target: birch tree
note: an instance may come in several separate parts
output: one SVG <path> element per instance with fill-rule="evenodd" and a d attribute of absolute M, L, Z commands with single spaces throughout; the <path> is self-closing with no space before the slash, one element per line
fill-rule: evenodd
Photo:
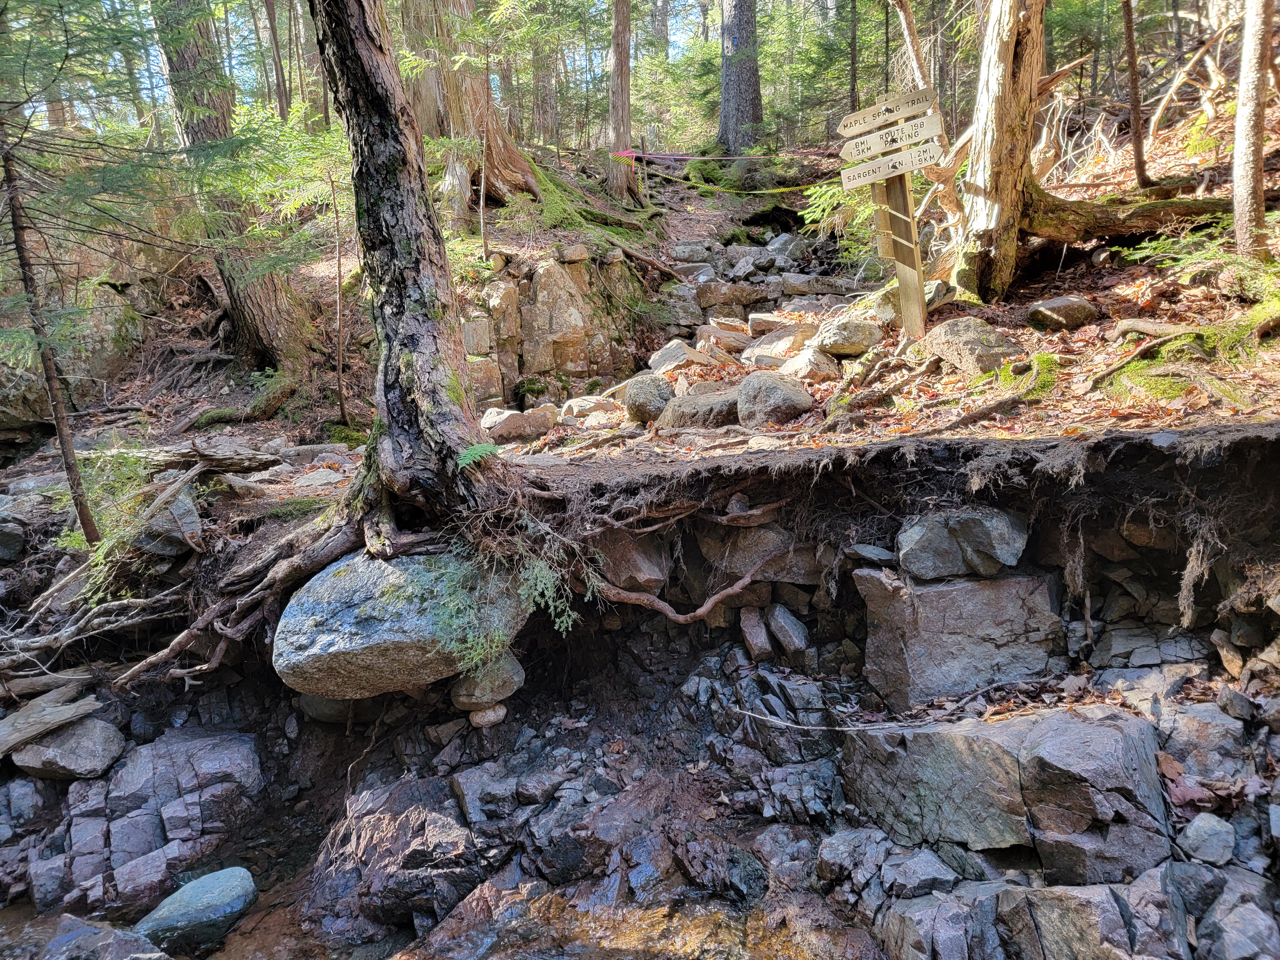
<path fill-rule="evenodd" d="M 1263 172 L 1265 128 L 1264 121 L 1267 95 L 1274 0 L 1246 0 L 1234 137 L 1233 174 L 1234 223 L 1237 248 L 1241 254 L 1266 263 L 1272 259 L 1265 228 L 1264 181 Z"/>

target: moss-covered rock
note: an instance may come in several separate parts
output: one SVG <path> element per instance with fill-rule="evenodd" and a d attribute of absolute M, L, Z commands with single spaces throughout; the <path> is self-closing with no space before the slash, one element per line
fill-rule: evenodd
<path fill-rule="evenodd" d="M 334 699 L 359 699 L 393 691 L 418 688 L 489 660 L 504 651 L 531 613 L 514 572 L 487 567 L 459 554 L 396 558 L 386 562 L 359 552 L 332 563 L 294 595 L 283 614 L 275 635 L 273 665 L 286 684 L 301 692 Z"/>

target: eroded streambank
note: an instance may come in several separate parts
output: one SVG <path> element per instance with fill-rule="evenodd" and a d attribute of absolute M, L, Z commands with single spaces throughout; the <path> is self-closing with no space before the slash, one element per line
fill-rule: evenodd
<path fill-rule="evenodd" d="M 943 441 L 593 472 L 538 462 L 549 504 L 595 527 L 611 582 L 686 613 L 757 566 L 755 581 L 688 626 L 632 603 L 588 608 L 565 637 L 536 614 L 514 641 L 524 684 L 499 683 L 505 720 L 476 729 L 450 693 L 453 680 L 351 703 L 296 696 L 263 660 L 229 664 L 198 684 L 142 687 L 122 699 L 97 683 L 102 727 L 123 730 L 121 755 L 91 777 L 55 778 L 49 753 L 6 761 L 0 818 L 0 887 L 8 903 L 128 924 L 185 880 L 221 867 L 248 866 L 262 897 L 216 951 L 219 956 L 596 957 L 1067 957 L 1277 957 L 1272 821 L 1280 822 L 1280 791 L 1272 791 L 1280 755 L 1277 429 L 1269 427 L 1219 434 L 1158 434 L 1004 444 Z M 11 938 L 13 957 L 37 955 L 42 934 Z"/>

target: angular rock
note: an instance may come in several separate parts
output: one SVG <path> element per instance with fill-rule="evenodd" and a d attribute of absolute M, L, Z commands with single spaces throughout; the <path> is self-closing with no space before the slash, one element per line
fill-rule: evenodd
<path fill-rule="evenodd" d="M 1199 813 L 1178 836 L 1177 841 L 1179 848 L 1190 857 L 1213 866 L 1223 867 L 1230 861 L 1233 855 L 1236 840 L 1235 831 L 1231 824 L 1209 813 Z"/>
<path fill-rule="evenodd" d="M 737 423 L 739 418 L 738 409 L 738 389 L 728 389 L 709 393 L 691 394 L 676 397 L 668 402 L 655 425 L 662 428 L 681 428 L 685 427 L 716 428 Z"/>
<path fill-rule="evenodd" d="M 609 582 L 626 590 L 636 590 L 657 595 L 666 584 L 674 562 L 668 543 L 656 534 L 635 535 L 623 529 L 610 529 L 592 538 L 590 544 L 602 557 L 602 573 Z"/>
<path fill-rule="evenodd" d="M 762 428 L 770 423 L 781 424 L 786 423 L 809 411 L 813 405 L 813 399 L 797 380 L 775 372 L 758 371 L 745 378 L 739 386 L 737 410 L 739 423 L 750 428 Z"/>
<path fill-rule="evenodd" d="M 679 264 L 675 267 L 675 273 L 688 282 L 697 283 L 715 279 L 715 269 L 711 263 L 703 262 L 693 262 L 689 263 Z"/>
<path fill-rule="evenodd" d="M 678 263 L 705 262 L 712 259 L 712 247 L 707 241 L 686 243 L 674 245 L 670 251 L 671 258 Z"/>
<path fill-rule="evenodd" d="M 508 859 L 511 847 L 469 829 L 447 779 L 402 777 L 389 784 L 358 789 L 347 799 L 345 815 L 322 846 L 312 873 L 310 897 L 302 904 L 303 914 L 331 936 L 359 942 L 386 937 L 394 926 L 412 924 L 415 913 L 432 925 L 444 919 L 463 898 Z"/>
<path fill-rule="evenodd" d="M 599 396 L 583 396 L 568 400 L 562 407 L 560 412 L 561 416 L 571 416 L 581 418 L 597 412 L 613 413 L 620 412 L 625 409 L 624 405 L 614 400 Z"/>
<path fill-rule="evenodd" d="M 1032 323 L 1042 325 L 1051 330 L 1073 330 L 1097 320 L 1100 314 L 1098 308 L 1086 298 L 1076 295 L 1066 295 L 1032 303 L 1028 309 L 1027 319 Z"/>
<path fill-rule="evenodd" d="M 668 402 L 675 396 L 673 388 L 667 379 L 661 376 L 643 374 L 633 378 L 627 382 L 624 399 L 628 415 L 634 420 L 642 424 L 646 424 L 655 421 L 660 417 Z"/>
<path fill-rule="evenodd" d="M 715 365 L 716 361 L 709 356 L 696 350 L 683 340 L 673 340 L 651 355 L 648 366 L 655 375 L 659 375 L 701 365 L 708 366 Z"/>
<path fill-rule="evenodd" d="M 493 348 L 491 333 L 491 318 L 480 312 L 474 319 L 462 321 L 462 327 L 464 352 L 468 357 L 475 358 L 485 357 Z"/>
<path fill-rule="evenodd" d="M 1183 765 L 1185 773 L 1194 777 L 1216 779 L 1232 779 L 1244 775 L 1243 752 L 1244 729 L 1242 722 L 1227 715 L 1214 703 L 1172 703 L 1166 703 L 1158 722 L 1162 749 Z"/>
<path fill-rule="evenodd" d="M 889 856 L 881 867 L 881 881 L 886 893 L 895 897 L 918 897 L 935 892 L 950 892 L 961 878 L 929 849 Z"/>
<path fill-rule="evenodd" d="M 757 570 L 753 578 L 761 582 L 780 581 L 795 584 L 815 585 L 820 583 L 823 569 L 813 545 L 798 542 L 793 534 L 773 522 L 752 527 L 738 527 L 698 520 L 693 527 L 700 552 L 723 575 L 711 585 L 713 592 L 736 582 L 768 557 L 775 556 Z"/>
<path fill-rule="evenodd" d="M 524 685 L 525 673 L 518 660 L 509 652 L 505 652 L 493 661 L 478 668 L 475 673 L 464 676 L 455 681 L 450 690 L 451 701 L 458 710 L 469 712 L 483 710 L 508 698 Z"/>
<path fill-rule="evenodd" d="M 493 442 L 499 444 L 516 443 L 534 439 L 545 434 L 550 428 L 550 424 L 544 424 L 540 418 L 531 417 L 528 413 L 502 408 L 493 408 L 485 412 L 481 419 L 481 425 Z"/>
<path fill-rule="evenodd" d="M 785 359 L 802 349 L 817 331 L 817 325 L 809 323 L 791 323 L 772 330 L 752 342 L 742 353 L 742 363 L 764 366 L 781 366 Z"/>
<path fill-rule="evenodd" d="M 191 542 L 199 543 L 202 528 L 198 510 L 188 487 L 172 497 L 148 523 L 142 532 L 134 539 L 134 545 L 145 552 L 161 556 L 176 557 L 191 551 Z M 158 481 L 178 479 L 178 471 L 167 471 L 153 478 Z"/>
<path fill-rule="evenodd" d="M 257 891 L 251 873 L 242 867 L 233 867 L 207 874 L 187 884 L 168 897 L 135 925 L 135 932 L 167 950 L 186 952 L 220 941 L 249 909 L 257 898 Z"/>
<path fill-rule="evenodd" d="M 1021 717 L 991 725 L 974 719 L 897 729 L 862 730 L 846 734 L 842 751 L 844 792 L 849 801 L 896 842 L 910 847 L 948 841 L 978 850 L 1032 845 L 1026 809 L 1021 793 L 1018 753 L 1034 719 Z"/>
<path fill-rule="evenodd" d="M 894 330 L 901 329 L 903 324 L 900 301 L 899 288 L 896 281 L 891 281 L 871 299 L 871 314 L 878 322 Z M 956 289 L 945 281 L 926 281 L 924 285 L 926 311 L 930 313 L 954 300 Z"/>
<path fill-rule="evenodd" d="M 382 702 L 376 698 L 368 698 L 361 700 L 340 700 L 303 694 L 299 698 L 299 708 L 306 717 L 317 722 L 344 725 L 350 720 L 358 724 L 375 723 L 382 711 Z"/>
<path fill-rule="evenodd" d="M 696 346 L 699 351 L 706 351 L 711 347 L 718 347 L 731 353 L 739 353 L 752 343 L 751 337 L 746 332 L 733 332 L 714 325 L 705 325 L 699 327 L 696 332 Z"/>
<path fill-rule="evenodd" d="M 569 774 L 558 774 L 548 771 L 536 771 L 518 778 L 516 796 L 519 803 L 523 805 L 541 805 L 551 800 L 560 786 L 569 779 Z"/>
<path fill-rule="evenodd" d="M 813 276 L 794 273 L 782 273 L 782 293 L 787 296 L 832 294 L 839 295 L 849 295 L 857 292 L 858 284 L 853 280 L 836 277 Z"/>
<path fill-rule="evenodd" d="M 150 940 L 138 934 L 116 929 L 105 923 L 92 923 L 64 913 L 59 919 L 53 938 L 44 947 L 36 960 L 169 960 Z"/>
<path fill-rule="evenodd" d="M 590 249 L 584 244 L 579 243 L 565 247 L 559 252 L 558 259 L 564 263 L 576 263 L 583 262 L 590 259 Z"/>
<path fill-rule="evenodd" d="M 859 357 L 885 338 L 885 330 L 878 324 L 855 316 L 850 310 L 821 322 L 809 345 L 831 355 L 841 357 Z"/>
<path fill-rule="evenodd" d="M 794 318 L 775 312 L 759 312 L 748 315 L 748 332 L 754 338 L 760 338 L 781 328 L 794 325 Z"/>
<path fill-rule="evenodd" d="M 759 608 L 750 606 L 740 608 L 739 619 L 744 645 L 753 662 L 766 662 L 773 659 L 774 653 L 765 624 Z"/>
<path fill-rule="evenodd" d="M 208 736 L 197 730 L 170 730 L 155 741 L 130 750 L 122 763 L 110 776 L 106 810 L 113 819 L 144 807 L 156 809 L 182 796 L 225 785 L 233 786 L 236 792 L 246 797 L 255 796 L 262 789 L 263 779 L 252 736 L 235 733 L 224 733 Z"/>
<path fill-rule="evenodd" d="M 697 292 L 697 305 L 702 308 L 723 304 L 747 305 L 771 299 L 770 290 L 764 285 L 711 281 L 698 284 Z"/>
<path fill-rule="evenodd" d="M 0 523 L 0 561 L 11 561 L 19 558 L 22 554 L 25 544 L 25 528 L 22 524 L 4 521 Z"/>
<path fill-rule="evenodd" d="M 124 752 L 125 739 L 118 729 L 111 724 L 93 717 L 88 717 L 46 735 L 14 751 L 12 757 L 15 764 L 31 776 L 54 779 L 72 780 L 97 778 L 107 771 Z"/>
<path fill-rule="evenodd" d="M 372 558 L 361 552 L 333 562 L 293 595 L 274 634 L 273 665 L 284 682 L 301 692 L 338 699 L 356 699 L 397 690 L 420 688 L 458 672 L 457 646 L 478 634 L 490 637 L 495 646 L 509 644 L 528 618 L 531 610 L 521 596 L 516 573 L 484 567 L 455 554 L 398 558 L 388 561 Z"/>
<path fill-rule="evenodd" d="M 1209 960 L 1271 960 L 1280 956 L 1280 931 L 1275 920 L 1253 903 L 1246 903 L 1235 908 L 1219 923 L 1219 933 L 1217 942 L 1208 954 Z"/>
<path fill-rule="evenodd" d="M 788 654 L 799 654 L 808 647 L 809 631 L 786 607 L 780 604 L 771 604 L 766 610 L 765 616 L 770 632 Z"/>
<path fill-rule="evenodd" d="M 1148 722 L 1114 708 L 1091 706 L 1072 712 L 1054 712 L 1044 716 L 1024 740 L 1019 756 L 1022 794 L 1034 829 L 1036 848 L 1045 867 L 1045 882 L 1075 884 L 1119 882 L 1151 869 L 1167 858 L 1170 850 L 1163 795 L 1155 763 L 1157 744 L 1154 730 Z"/>
<path fill-rule="evenodd" d="M 466 374 L 472 396 L 478 401 L 493 399 L 501 400 L 503 393 L 502 372 L 497 361 L 486 357 L 467 359 Z"/>
<path fill-rule="evenodd" d="M 779 368 L 779 373 L 785 376 L 790 376 L 812 383 L 824 383 L 839 380 L 841 373 L 836 363 L 825 353 L 810 344 L 788 360 Z"/>
<path fill-rule="evenodd" d="M 996 682 L 1027 680 L 1042 675 L 1062 630 L 1060 618 L 1053 612 L 1045 577 L 1017 577 L 909 585 L 890 570 L 861 569 L 852 572 L 855 585 L 867 605 L 866 678 L 895 711 L 940 696 L 961 695 Z"/>
<path fill-rule="evenodd" d="M 1012 514 L 991 508 L 979 506 L 939 512 L 924 516 L 907 518 L 898 536 L 898 559 L 903 568 L 914 576 L 931 579 L 960 575 L 970 571 L 985 576 L 995 576 L 1003 565 L 1013 566 L 1017 564 L 1026 545 L 1028 533 L 1024 521 Z"/>
<path fill-rule="evenodd" d="M 532 279 L 532 299 L 522 312 L 521 323 L 523 363 L 521 371 L 527 375 L 555 371 L 572 376 L 585 376 L 589 373 L 588 352 L 588 318 L 590 311 L 577 285 L 566 267 L 554 261 L 546 261 L 537 266 Z"/>
<path fill-rule="evenodd" d="M 924 350 L 949 362 L 966 374 L 975 376 L 991 372 L 1021 354 L 1021 349 L 980 318 L 969 316 L 960 316 L 944 321 L 928 333 L 920 342 Z"/>

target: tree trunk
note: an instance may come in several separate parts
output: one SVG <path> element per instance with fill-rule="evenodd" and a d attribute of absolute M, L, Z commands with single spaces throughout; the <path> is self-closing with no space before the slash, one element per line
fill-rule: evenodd
<path fill-rule="evenodd" d="M 1267 93 L 1274 0 L 1246 0 L 1245 25 L 1242 39 L 1233 159 L 1234 224 L 1237 249 L 1240 254 L 1266 263 L 1272 259 L 1268 245 L 1265 224 L 1263 161 L 1264 157 L 1264 122 Z"/>
<path fill-rule="evenodd" d="M 533 131 L 535 139 L 544 144 L 556 144 L 558 137 L 558 112 L 554 73 L 547 48 L 544 43 L 535 42 L 532 52 L 533 60 L 534 101 L 533 106 Z"/>
<path fill-rule="evenodd" d="M 463 387 L 465 371 L 461 329 L 453 297 L 445 245 L 428 196 L 421 136 L 401 81 L 381 0 L 309 0 L 323 63 L 338 112 L 345 122 L 353 160 L 353 183 L 364 264 L 373 294 L 372 311 L 382 350 L 376 382 L 376 405 L 386 431 L 376 439 L 377 470 L 385 486 L 429 510 L 433 521 L 445 521 L 459 509 L 477 502 L 472 479 L 458 467 L 458 457 L 483 436 Z"/>
<path fill-rule="evenodd" d="M 248 364 L 264 364 L 295 376 L 305 367 L 310 336 L 309 325 L 294 303 L 285 280 L 272 272 L 255 276 L 257 253 L 231 244 L 248 231 L 244 213 L 234 201 L 215 198 L 213 204 L 219 213 L 213 239 L 225 242 L 214 255 L 230 301 L 228 312 L 238 351 Z M 153 5 L 164 68 L 172 91 L 182 146 L 192 152 L 230 138 L 233 102 L 212 37 L 212 21 L 207 8 L 197 0 L 167 0 Z"/>
<path fill-rule="evenodd" d="M 670 35 L 669 23 L 670 17 L 670 0 L 653 0 L 651 8 L 651 23 L 652 45 L 655 52 L 663 61 L 667 61 L 669 57 Z"/>
<path fill-rule="evenodd" d="M 728 154 L 737 155 L 754 145 L 763 116 L 758 60 L 755 0 L 723 0 L 723 19 L 721 27 L 722 68 L 720 121 L 718 141 Z"/>
<path fill-rule="evenodd" d="M 857 112 L 859 108 L 858 85 L 858 21 L 857 0 L 849 0 L 850 10 L 849 59 L 849 108 L 851 112 Z"/>
<path fill-rule="evenodd" d="M 989 9 L 973 126 L 974 135 L 967 175 L 963 184 L 965 225 L 958 249 L 953 281 L 958 288 L 985 301 L 1002 298 L 1015 273 L 1019 222 L 1030 177 L 1030 154 L 1037 106 L 1036 96 L 1043 58 L 1043 17 L 1045 0 L 994 0 Z"/>
<path fill-rule="evenodd" d="M 631 0 L 612 0 L 612 60 L 609 90 L 609 116 L 610 146 L 613 153 L 623 153 L 631 148 L 630 61 L 631 14 Z M 606 168 L 608 193 L 617 201 L 624 202 L 630 199 L 639 202 L 639 191 L 633 164 L 616 161 L 612 156 Z"/>
<path fill-rule="evenodd" d="M 1123 14 L 1128 78 L 1130 114 L 1130 134 L 1136 179 L 1138 186 L 1145 189 L 1153 184 L 1146 171 L 1145 156 L 1144 131 L 1134 23 L 1133 0 L 1120 0 Z"/>
<path fill-rule="evenodd" d="M 252 0 L 248 0 L 248 7 L 250 18 L 253 22 L 255 41 L 263 83 L 263 102 L 269 104 L 273 98 L 271 79 L 267 63 L 265 50 L 256 9 Z"/>
<path fill-rule="evenodd" d="M 483 75 L 470 63 L 456 64 L 460 57 L 472 62 L 477 57 L 474 43 L 457 39 L 458 33 L 466 30 L 474 14 L 474 0 L 404 0 L 402 19 L 406 22 L 412 19 L 416 37 L 427 42 L 413 52 L 423 55 L 428 49 L 434 53 L 435 90 L 439 98 L 439 110 L 427 109 L 426 124 L 440 123 L 438 136 L 486 144 L 484 157 L 486 189 L 491 197 L 503 203 L 518 191 L 539 195 L 532 168 L 511 139 L 492 100 L 487 73 Z M 443 204 L 448 211 L 451 231 L 462 228 L 470 205 L 471 185 L 480 168 L 479 157 L 458 151 L 447 157 Z M 411 14 L 410 7 L 421 7 Z"/>
<path fill-rule="evenodd" d="M 434 29 L 430 2 L 426 0 L 404 0 L 401 5 L 401 18 L 407 52 L 421 60 L 404 80 L 407 97 L 422 134 L 429 139 L 438 139 L 446 135 L 448 124 L 444 112 L 439 61 L 433 46 Z"/>
<path fill-rule="evenodd" d="M 30 252 L 25 211 L 19 188 L 11 148 L 6 134 L 0 132 L 3 139 L 3 177 L 13 235 L 13 242 L 23 286 L 28 301 L 27 312 L 35 336 L 60 450 L 71 496 L 86 541 L 91 545 L 98 543 L 101 538 L 84 489 L 52 348 L 44 325 L 38 286 Z"/>
<path fill-rule="evenodd" d="M 277 15 L 275 0 L 263 0 L 265 15 L 267 23 L 270 49 L 274 74 L 275 89 L 278 114 L 281 120 L 287 120 L 290 107 L 290 88 L 286 81 L 280 46 Z"/>

